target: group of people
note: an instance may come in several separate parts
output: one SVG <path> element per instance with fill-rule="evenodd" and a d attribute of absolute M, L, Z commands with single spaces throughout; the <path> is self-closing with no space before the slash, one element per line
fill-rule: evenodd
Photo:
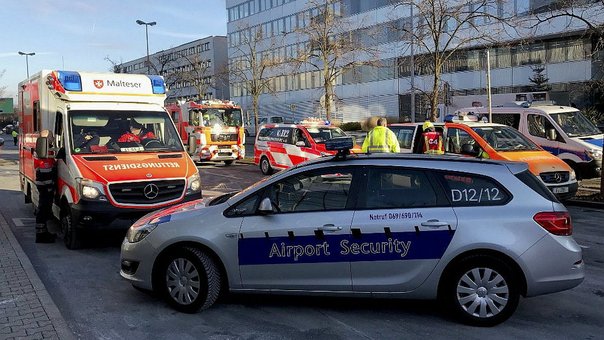
<path fill-rule="evenodd" d="M 365 153 L 396 153 L 400 152 L 400 146 L 397 138 L 394 132 L 387 127 L 387 119 L 382 117 L 377 120 L 377 125 L 370 131 L 368 133 L 362 145 L 362 151 Z M 423 133 L 423 152 L 427 154 L 444 154 L 443 139 L 441 134 L 435 130 L 434 123 L 427 121 L 422 125 Z"/>

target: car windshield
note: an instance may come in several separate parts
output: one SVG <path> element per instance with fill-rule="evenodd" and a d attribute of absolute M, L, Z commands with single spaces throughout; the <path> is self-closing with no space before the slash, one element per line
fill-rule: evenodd
<path fill-rule="evenodd" d="M 70 148 L 73 153 L 82 154 L 141 152 L 178 152 L 183 151 L 182 143 L 167 112 L 163 111 L 116 111 L 102 110 L 98 111 L 80 110 L 69 111 L 69 124 L 71 140 Z"/>
<path fill-rule="evenodd" d="M 327 140 L 335 138 L 348 136 L 339 128 L 319 127 L 307 127 L 307 130 L 316 143 L 323 143 Z"/>
<path fill-rule="evenodd" d="M 593 135 L 601 133 L 599 129 L 588 119 L 579 111 L 571 111 L 567 112 L 555 113 L 549 114 L 555 122 L 557 122 L 564 132 L 570 137 L 577 137 Z"/>
<path fill-rule="evenodd" d="M 542 150 L 536 144 L 527 138 L 514 128 L 506 126 L 488 126 L 483 127 L 474 127 L 473 130 L 483 138 L 491 147 L 497 151 L 533 151 Z"/>
<path fill-rule="evenodd" d="M 217 125 L 222 127 L 227 126 L 243 126 L 243 119 L 241 110 L 237 109 L 225 109 L 210 108 L 206 109 L 196 109 L 191 111 L 189 117 L 189 123 L 194 126 L 210 126 L 212 127 Z"/>

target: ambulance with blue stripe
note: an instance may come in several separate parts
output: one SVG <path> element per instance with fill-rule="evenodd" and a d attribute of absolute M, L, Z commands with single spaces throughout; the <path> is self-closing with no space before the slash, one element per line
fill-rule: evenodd
<path fill-rule="evenodd" d="M 135 220 L 153 210 L 201 198 L 201 186 L 198 170 L 185 150 L 173 122 L 163 106 L 166 95 L 164 80 L 161 76 L 133 74 L 91 73 L 68 71 L 43 70 L 20 83 L 18 96 L 22 138 L 20 144 L 20 182 L 26 203 L 33 202 L 34 212 L 40 204 L 35 175 L 38 167 L 54 168 L 57 174 L 52 208 L 54 217 L 61 221 L 66 246 L 71 249 L 79 248 L 85 232 L 91 229 L 126 229 Z M 40 131 L 49 130 L 52 137 L 40 137 Z"/>
<path fill-rule="evenodd" d="M 492 122 L 512 126 L 546 150 L 562 159 L 571 166 L 580 179 L 592 178 L 601 176 L 603 135 L 597 127 L 576 108 L 551 104 L 551 102 L 515 102 L 492 108 Z M 484 107 L 471 107 L 458 110 L 462 113 L 473 113 L 485 116 L 488 115 L 488 109 Z"/>

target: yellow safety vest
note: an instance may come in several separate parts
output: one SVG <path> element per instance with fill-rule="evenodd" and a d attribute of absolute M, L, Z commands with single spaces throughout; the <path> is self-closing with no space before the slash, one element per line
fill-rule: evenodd
<path fill-rule="evenodd" d="M 362 148 L 362 152 L 378 153 L 391 152 L 400 152 L 400 147 L 397 139 L 395 134 L 391 130 L 386 127 L 381 126 L 377 126 L 369 132 L 363 143 Z"/>

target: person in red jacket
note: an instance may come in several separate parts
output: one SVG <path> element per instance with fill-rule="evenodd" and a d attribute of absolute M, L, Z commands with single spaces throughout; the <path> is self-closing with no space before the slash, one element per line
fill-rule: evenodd
<path fill-rule="evenodd" d="M 131 119 L 129 129 L 126 133 L 119 137 L 118 142 L 135 142 L 140 143 L 146 139 L 154 139 L 156 138 L 153 132 L 145 130 L 144 126 L 133 119 Z"/>
<path fill-rule="evenodd" d="M 423 131 L 424 131 L 422 135 L 424 140 L 423 147 L 423 152 L 427 154 L 444 154 L 444 150 L 442 136 L 440 133 L 436 132 L 433 123 L 427 120 L 423 125 Z"/>

